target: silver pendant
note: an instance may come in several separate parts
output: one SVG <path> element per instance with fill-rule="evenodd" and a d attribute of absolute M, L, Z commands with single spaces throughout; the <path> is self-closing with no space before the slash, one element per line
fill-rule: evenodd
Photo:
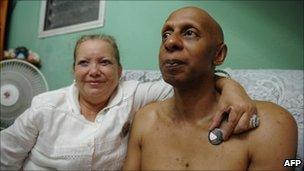
<path fill-rule="evenodd" d="M 214 145 L 218 145 L 223 142 L 223 134 L 221 129 L 217 128 L 213 129 L 215 130 L 209 131 L 208 138 L 210 143 Z"/>

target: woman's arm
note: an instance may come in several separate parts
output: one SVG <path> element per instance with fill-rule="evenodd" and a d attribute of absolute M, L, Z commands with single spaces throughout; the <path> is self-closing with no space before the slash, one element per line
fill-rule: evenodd
<path fill-rule="evenodd" d="M 0 166 L 0 170 L 18 170 L 22 168 L 22 165 L 28 154 L 36 142 L 36 138 L 38 134 L 38 130 L 33 122 L 34 117 L 33 115 L 33 111 L 30 107 L 21 115 L 15 120 L 14 124 L 7 128 L 1 131 L 1 142 L 0 151 L 1 155 L 0 157 L 1 161 Z"/>
<path fill-rule="evenodd" d="M 237 82 L 229 78 L 221 77 L 216 80 L 216 87 L 221 94 L 219 101 L 219 107 L 213 119 L 210 129 L 211 130 L 217 127 L 221 127 L 223 133 L 223 137 L 226 141 L 232 133 L 240 133 L 252 129 L 250 126 L 249 121 L 252 115 L 256 114 L 257 109 L 255 103 L 250 98 L 242 86 Z M 225 113 L 229 114 L 228 118 L 228 122 L 225 122 L 225 124 L 220 125 L 223 117 Z"/>

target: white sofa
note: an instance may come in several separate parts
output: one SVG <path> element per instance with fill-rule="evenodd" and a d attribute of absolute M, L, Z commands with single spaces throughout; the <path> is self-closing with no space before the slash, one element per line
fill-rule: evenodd
<path fill-rule="evenodd" d="M 242 84 L 252 98 L 258 100 L 265 100 L 273 102 L 282 106 L 286 109 L 292 114 L 296 121 L 298 126 L 298 146 L 297 157 L 303 161 L 303 106 L 303 70 L 262 70 L 236 69 L 238 70 L 227 69 L 232 78 L 236 80 Z M 159 71 L 143 70 L 125 70 L 122 79 L 125 80 L 138 80 L 144 82 L 149 81 L 153 81 L 161 79 L 161 75 Z M 302 163 L 301 168 L 297 168 L 296 170 L 300 170 L 304 168 Z"/>

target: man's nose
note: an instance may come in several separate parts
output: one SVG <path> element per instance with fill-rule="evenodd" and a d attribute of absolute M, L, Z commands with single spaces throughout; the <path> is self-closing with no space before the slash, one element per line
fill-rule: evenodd
<path fill-rule="evenodd" d="M 183 46 L 181 38 L 178 36 L 173 34 L 171 35 L 167 38 L 167 39 L 164 44 L 166 50 L 170 52 L 178 51 L 183 49 Z"/>

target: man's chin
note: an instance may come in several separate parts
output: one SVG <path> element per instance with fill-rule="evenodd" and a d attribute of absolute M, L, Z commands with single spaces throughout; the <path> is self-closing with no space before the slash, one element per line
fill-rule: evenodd
<path fill-rule="evenodd" d="M 179 87 L 183 85 L 185 85 L 185 80 L 180 78 L 176 76 L 171 76 L 173 75 L 167 76 L 163 75 L 163 80 L 167 83 L 173 86 L 174 87 Z"/>

